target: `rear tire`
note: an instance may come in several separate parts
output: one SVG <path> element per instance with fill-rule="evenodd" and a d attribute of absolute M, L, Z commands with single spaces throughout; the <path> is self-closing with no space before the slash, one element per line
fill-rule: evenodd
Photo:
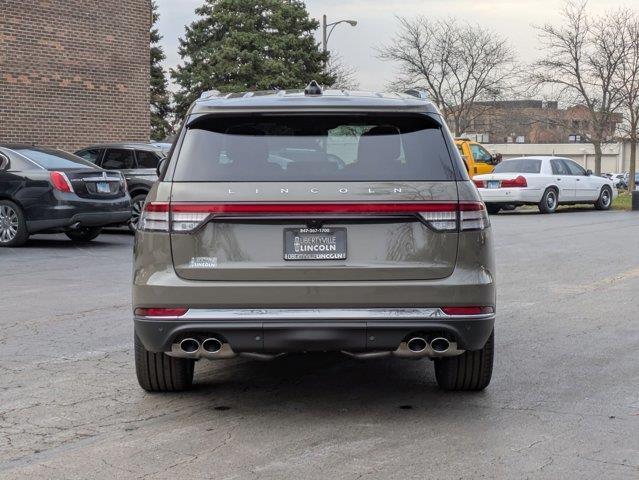
<path fill-rule="evenodd" d="M 66 236 L 71 240 L 75 242 L 82 243 L 86 243 L 91 241 L 98 237 L 102 231 L 102 227 L 84 227 L 76 230 L 65 232 Z"/>
<path fill-rule="evenodd" d="M 192 385 L 193 381 L 194 367 L 194 360 L 190 359 L 177 358 L 169 356 L 162 352 L 151 352 L 147 350 L 136 335 L 134 336 L 135 356 L 135 364 L 137 377 L 140 387 L 149 392 L 158 392 L 181 391 L 189 389 Z"/>
<path fill-rule="evenodd" d="M 544 193 L 541 200 L 538 205 L 540 213 L 546 214 L 553 213 L 556 211 L 558 204 L 558 195 L 557 191 L 553 188 L 548 188 Z"/>
<path fill-rule="evenodd" d="M 491 215 L 497 214 L 500 212 L 501 208 L 501 206 L 494 204 L 486 204 L 486 208 L 489 214 L 493 214 Z"/>
<path fill-rule="evenodd" d="M 29 235 L 24 214 L 19 206 L 12 202 L 7 200 L 0 200 L 0 247 L 18 247 L 24 245 L 28 239 Z"/>
<path fill-rule="evenodd" d="M 453 357 L 437 358 L 434 363 L 437 383 L 441 389 L 451 391 L 479 391 L 484 389 L 489 385 L 492 376 L 494 353 L 494 330 L 482 349 L 475 351 L 467 351 L 461 355 Z"/>
<path fill-rule="evenodd" d="M 612 201 L 612 193 L 609 187 L 603 186 L 600 195 L 598 199 L 594 204 L 595 209 L 600 210 L 607 210 L 611 207 Z"/>

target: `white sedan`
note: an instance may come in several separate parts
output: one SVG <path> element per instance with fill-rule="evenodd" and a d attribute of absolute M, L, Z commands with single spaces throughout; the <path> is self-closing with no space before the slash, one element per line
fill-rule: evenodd
<path fill-rule="evenodd" d="M 551 156 L 531 156 L 505 160 L 496 166 L 493 173 L 474 176 L 473 179 L 490 213 L 498 213 L 500 209 L 508 206 L 537 205 L 541 213 L 553 213 L 560 204 L 577 204 L 581 203 L 592 204 L 599 210 L 606 210 L 610 208 L 612 201 L 617 196 L 617 191 L 610 179 L 594 176 L 590 170 L 586 170 L 571 159 Z"/>

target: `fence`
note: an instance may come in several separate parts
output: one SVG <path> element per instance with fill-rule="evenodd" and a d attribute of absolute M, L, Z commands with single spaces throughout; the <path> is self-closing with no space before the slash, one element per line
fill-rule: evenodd
<path fill-rule="evenodd" d="M 501 153 L 504 159 L 522 156 L 545 155 L 553 155 L 570 158 L 578 163 L 587 169 L 595 170 L 594 165 L 594 148 L 593 144 L 579 143 L 547 144 L 508 143 L 506 144 L 488 144 L 484 145 L 493 153 Z M 628 171 L 629 167 L 630 151 L 630 142 L 605 143 L 602 147 L 603 152 L 602 157 L 602 172 L 609 172 L 611 173 Z"/>

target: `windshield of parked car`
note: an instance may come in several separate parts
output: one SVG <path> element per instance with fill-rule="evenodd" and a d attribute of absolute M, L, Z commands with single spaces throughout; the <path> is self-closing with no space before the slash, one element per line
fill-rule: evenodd
<path fill-rule="evenodd" d="M 63 151 L 51 149 L 44 149 L 20 148 L 15 151 L 33 161 L 42 167 L 48 170 L 59 170 L 85 168 L 98 169 L 94 164 L 75 155 Z"/>
<path fill-rule="evenodd" d="M 542 160 L 528 159 L 513 159 L 503 161 L 494 168 L 494 173 L 540 173 Z"/>
<path fill-rule="evenodd" d="M 285 115 L 213 116 L 196 119 L 189 126 L 180 149 L 173 181 L 435 181 L 455 180 L 453 166 L 441 126 L 432 118 L 422 115 L 333 115 Z"/>

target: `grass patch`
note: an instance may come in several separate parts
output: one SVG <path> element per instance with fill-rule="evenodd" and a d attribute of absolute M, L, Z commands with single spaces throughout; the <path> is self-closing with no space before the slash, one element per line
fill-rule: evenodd
<path fill-rule="evenodd" d="M 620 191 L 618 196 L 614 200 L 612 204 L 612 209 L 621 210 L 631 210 L 632 199 L 632 195 L 627 191 Z"/>

